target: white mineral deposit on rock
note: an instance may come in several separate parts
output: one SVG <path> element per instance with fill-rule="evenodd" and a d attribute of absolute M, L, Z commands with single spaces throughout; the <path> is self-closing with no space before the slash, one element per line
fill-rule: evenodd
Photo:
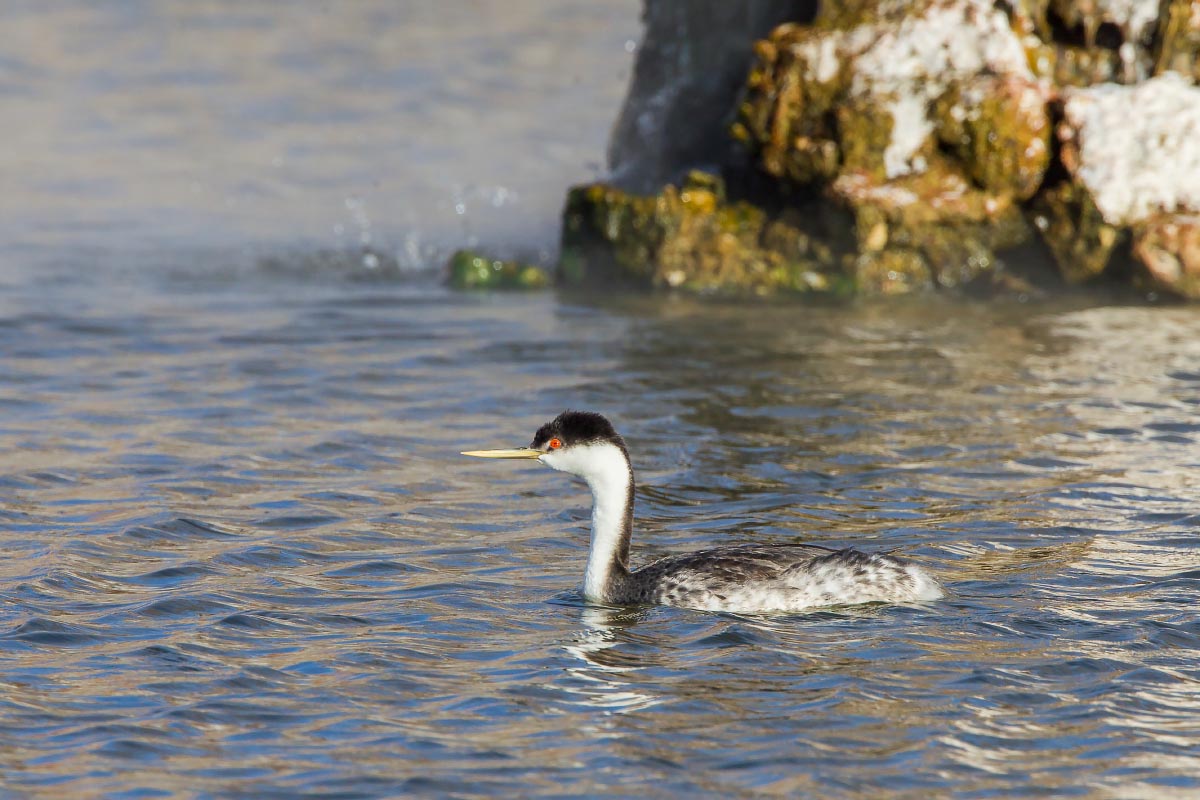
<path fill-rule="evenodd" d="M 1086 187 L 1107 223 L 1127 226 L 1159 213 L 1200 212 L 1200 89 L 1176 73 L 1168 73 L 1135 86 L 1105 84 L 1066 93 L 1064 147 L 1071 151 L 1063 158 Z"/>
<path fill-rule="evenodd" d="M 1023 47 L 1004 14 L 987 1 L 963 0 L 953 3 L 931 6 L 923 15 L 873 27 L 873 37 L 862 36 L 862 27 L 846 36 L 846 41 L 871 42 L 853 61 L 851 91 L 858 95 L 879 98 L 891 110 L 894 122 L 892 140 L 885 153 L 885 167 L 889 179 L 921 169 L 912 159 L 934 128 L 927 114 L 928 105 L 953 83 L 984 73 L 1014 75 L 1033 79 Z"/>

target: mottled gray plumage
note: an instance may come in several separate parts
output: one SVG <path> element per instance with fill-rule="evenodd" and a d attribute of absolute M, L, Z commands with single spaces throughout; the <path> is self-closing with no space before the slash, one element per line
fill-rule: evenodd
<path fill-rule="evenodd" d="M 626 575 L 613 575 L 609 601 L 620 604 L 649 603 L 718 610 L 798 610 L 811 607 L 870 602 L 908 602 L 921 600 L 929 588 L 919 570 L 908 562 L 888 555 L 864 553 L 853 549 L 835 550 L 805 543 L 722 547 L 664 558 L 650 563 Z"/>
<path fill-rule="evenodd" d="M 720 599 L 742 590 L 746 583 L 776 580 L 788 570 L 836 552 L 819 546 L 799 544 L 777 544 L 773 545 L 750 545 L 715 548 L 662 558 L 644 565 L 621 580 L 615 580 L 611 591 L 625 602 L 640 603 L 666 603 L 668 598 L 683 599 L 698 593 L 709 593 Z"/>

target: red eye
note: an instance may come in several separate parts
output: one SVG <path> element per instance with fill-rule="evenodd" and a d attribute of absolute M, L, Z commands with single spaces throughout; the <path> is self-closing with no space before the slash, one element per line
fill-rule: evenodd
<path fill-rule="evenodd" d="M 559 438 L 555 437 L 550 439 L 547 444 L 548 448 L 552 450 L 560 449 L 563 445 L 563 442 Z"/>

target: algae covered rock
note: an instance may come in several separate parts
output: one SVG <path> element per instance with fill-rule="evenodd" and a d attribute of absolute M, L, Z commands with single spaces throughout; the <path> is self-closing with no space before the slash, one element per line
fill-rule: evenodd
<path fill-rule="evenodd" d="M 1017 204 L 1038 190 L 1050 162 L 1050 123 L 1044 90 L 1029 67 L 1028 55 L 1005 13 L 992 3 L 979 0 L 922 0 L 908 4 L 862 1 L 846 4 L 824 3 L 813 26 L 783 25 L 756 48 L 757 57 L 732 134 L 746 142 L 763 171 L 787 182 L 824 184 L 830 197 L 853 218 L 857 248 L 846 258 L 859 289 L 892 293 L 927 287 L 951 288 L 971 284 L 998 268 L 997 250 L 1022 244 L 1030 236 Z"/>
<path fill-rule="evenodd" d="M 936 101 L 934 115 L 938 139 L 952 152 L 974 182 L 985 189 L 1022 200 L 1028 199 L 1037 191 L 1050 164 L 1052 128 L 1043 90 L 1028 78 L 985 75 L 954 85 Z"/>
<path fill-rule="evenodd" d="M 895 247 L 887 250 L 864 252 L 853 260 L 857 289 L 870 294 L 892 295 L 903 294 L 933 287 L 935 280 L 927 259 L 917 250 Z"/>
<path fill-rule="evenodd" d="M 448 282 L 452 287 L 460 289 L 535 289 L 547 286 L 549 281 L 545 271 L 536 266 L 514 261 L 507 261 L 488 258 L 469 250 L 459 250 L 452 255 L 447 264 Z"/>
<path fill-rule="evenodd" d="M 1135 238 L 1133 255 L 1144 265 L 1155 259 L 1154 284 L 1162 287 L 1171 273 L 1165 253 L 1187 240 L 1142 225 L 1153 214 L 1195 213 L 1200 207 L 1200 91 L 1190 83 L 1200 72 L 1200 4 L 1175 0 L 1098 0 L 1086 3 L 1046 0 L 994 3 L 987 0 L 921 0 L 902 4 L 878 0 L 858 0 L 823 4 L 812 25 L 783 25 L 759 45 L 733 134 L 746 143 L 764 173 L 795 183 L 823 183 L 853 218 L 857 251 L 848 257 L 860 290 L 890 292 L 923 286 L 951 287 L 974 283 L 996 267 L 999 252 L 1026 243 L 1030 233 L 1021 216 L 1033 219 L 1066 281 L 1080 284 L 1107 273 L 1115 255 Z M 1056 132 L 1050 120 L 1054 113 L 1064 118 Z M 1061 152 L 1061 167 L 1054 167 L 1056 145 Z"/>
<path fill-rule="evenodd" d="M 862 168 L 854 154 L 866 149 L 879 153 L 887 179 L 923 170 L 927 150 L 933 146 L 935 125 L 929 113 L 930 105 L 948 91 L 982 76 L 1016 77 L 1028 83 L 1034 78 L 1021 42 L 1003 12 L 985 0 L 924 0 L 903 4 L 879 1 L 854 4 L 826 14 L 827 3 L 813 26 L 783 25 L 756 49 L 759 59 L 747 82 L 747 95 L 733 133 L 755 148 L 765 171 L 782 177 L 788 163 L 797 159 L 829 165 L 810 177 L 832 178 L 837 171 Z M 824 149 L 842 154 L 835 164 L 818 152 Z M 979 95 L 963 93 L 965 100 Z"/>
<path fill-rule="evenodd" d="M 843 69 L 838 50 L 839 41 L 832 38 L 823 40 L 809 39 L 804 26 L 791 24 L 780 26 L 770 38 L 755 44 L 756 63 L 747 80 L 748 95 L 740 110 L 739 120 L 732 128 L 733 137 L 758 150 L 761 165 L 768 174 L 801 182 L 832 178 L 838 171 L 842 156 L 838 141 L 836 111 L 844 94 L 848 76 Z"/>
<path fill-rule="evenodd" d="M 846 290 L 881 293 L 1031 285 L 1047 282 L 1085 283 L 1104 276 L 1194 296 L 1194 217 L 1200 214 L 1200 68 L 1200 4 L 1192 0 L 1010 0 L 822 1 L 813 12 L 780 25 L 753 46 L 753 58 L 729 132 L 744 152 L 721 172 L 740 179 L 728 200 L 722 186 L 697 176 L 655 195 L 633 195 L 599 184 L 572 189 L 564 221 L 562 276 L 567 280 L 607 275 L 651 286 L 675 286 L 703 291 Z M 1020 248 L 1024 277 L 1007 272 L 1003 254 Z M 1036 264 L 1040 239 L 1058 271 Z"/>
<path fill-rule="evenodd" d="M 947 160 L 935 158 L 924 173 L 881 182 L 861 173 L 844 175 L 832 185 L 832 194 L 853 209 L 858 250 L 854 271 L 858 287 L 863 291 L 889 293 L 930 287 L 957 288 L 992 280 L 998 267 L 995 253 L 1024 243 L 1030 234 L 1021 211 L 1010 195 L 995 195 L 975 187 Z"/>
<path fill-rule="evenodd" d="M 1084 87 L 1110 82 L 1133 84 L 1163 71 L 1160 63 L 1177 49 L 1187 52 L 1186 40 L 1169 32 L 1165 26 L 1164 5 L 1157 0 L 1022 0 L 1013 4 L 1013 27 L 1021 33 L 1035 70 L 1040 77 L 1049 78 L 1056 87 Z M 1186 6 L 1190 0 L 1167 0 L 1167 6 Z"/>
<path fill-rule="evenodd" d="M 564 218 L 560 275 L 567 282 L 586 283 L 621 281 L 645 286 L 679 288 L 702 292 L 825 292 L 845 289 L 846 281 L 829 248 L 814 245 L 810 237 L 784 217 L 772 218 L 763 210 L 746 202 L 727 202 L 719 177 L 694 172 L 681 187 L 668 186 L 657 196 L 634 195 L 604 184 L 579 185 L 569 192 Z"/>

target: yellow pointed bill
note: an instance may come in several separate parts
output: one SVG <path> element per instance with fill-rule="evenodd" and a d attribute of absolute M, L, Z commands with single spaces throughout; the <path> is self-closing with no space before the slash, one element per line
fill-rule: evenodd
<path fill-rule="evenodd" d="M 501 449 L 489 450 L 467 451 L 462 452 L 461 455 L 484 458 L 515 459 L 535 459 L 543 455 L 542 451 L 536 449 L 526 448 L 520 448 L 518 449 Z"/>

